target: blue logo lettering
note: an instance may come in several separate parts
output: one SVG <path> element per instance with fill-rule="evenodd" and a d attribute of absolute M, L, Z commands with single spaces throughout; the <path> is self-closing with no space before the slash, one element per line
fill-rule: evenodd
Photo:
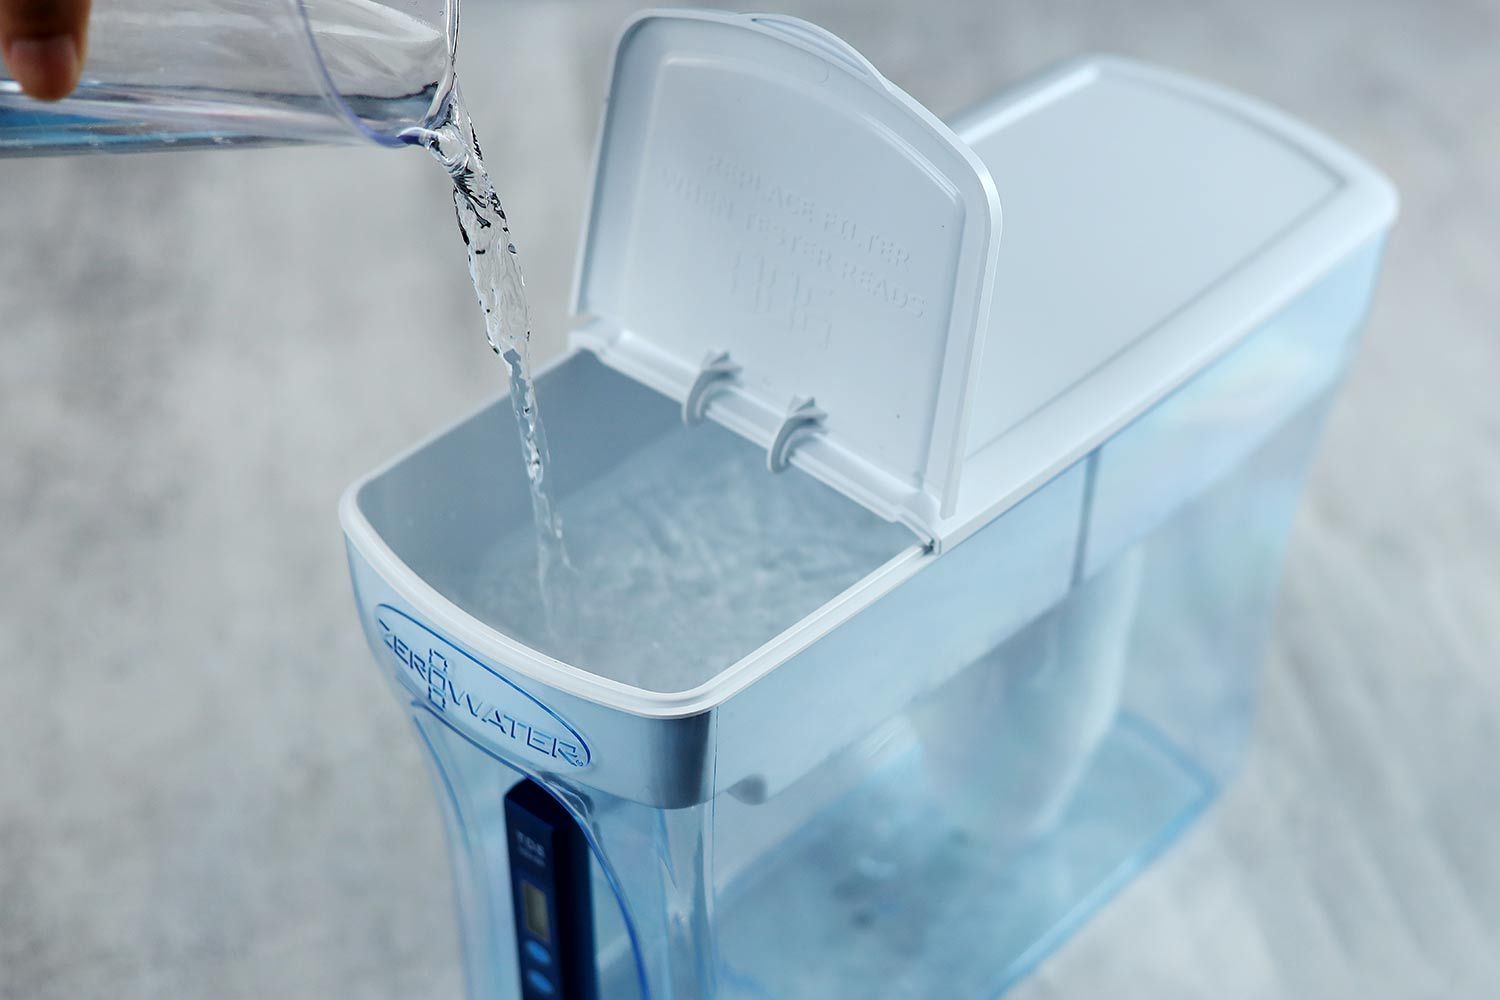
<path fill-rule="evenodd" d="M 499 748 L 513 747 L 579 768 L 589 765 L 592 755 L 582 736 L 550 708 L 493 669 L 449 643 L 446 639 L 405 613 L 387 605 L 378 606 L 374 616 L 383 642 L 398 668 L 397 677 L 424 700 L 430 709 L 461 729 L 492 744 L 502 738 Z"/>

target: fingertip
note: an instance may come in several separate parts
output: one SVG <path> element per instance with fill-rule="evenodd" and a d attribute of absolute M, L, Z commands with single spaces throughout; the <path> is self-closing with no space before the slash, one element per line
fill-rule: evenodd
<path fill-rule="evenodd" d="M 68 96 L 76 86 L 81 74 L 80 46 L 77 39 L 66 33 L 37 38 L 18 38 L 9 40 L 4 47 L 5 62 L 12 75 L 27 95 L 40 100 L 56 101 Z"/>

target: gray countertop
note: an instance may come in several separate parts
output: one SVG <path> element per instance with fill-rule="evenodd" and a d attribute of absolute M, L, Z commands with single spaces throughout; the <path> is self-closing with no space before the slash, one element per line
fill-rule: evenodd
<path fill-rule="evenodd" d="M 501 377 L 484 345 L 440 173 L 419 155 L 312 148 L 0 163 L 0 648 L 5 651 L 0 749 L 0 997 L 454 997 L 461 989 L 446 858 L 417 744 L 370 663 L 353 617 L 334 505 L 343 486 L 375 463 L 497 392 Z M 1492 0 L 1090 4 L 808 0 L 790 8 L 845 35 L 918 99 L 947 114 L 1058 58 L 1101 49 L 1159 61 L 1270 99 L 1337 136 L 1392 173 L 1405 202 L 1363 352 L 1330 426 L 1299 518 L 1248 768 L 1206 820 L 1012 995 L 1017 997 L 1489 997 L 1500 993 L 1500 782 L 1494 767 L 1500 743 L 1500 227 L 1500 8 Z M 558 350 L 602 77 L 624 1 L 467 3 L 463 76 L 530 271 L 542 357 Z"/>

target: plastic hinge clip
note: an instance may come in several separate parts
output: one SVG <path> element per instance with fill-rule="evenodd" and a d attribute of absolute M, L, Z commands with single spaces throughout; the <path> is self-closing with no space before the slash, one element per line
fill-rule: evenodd
<path fill-rule="evenodd" d="M 727 352 L 711 352 L 707 354 L 693 383 L 682 405 L 682 420 L 685 425 L 692 426 L 702 422 L 710 397 L 727 387 L 740 373 L 741 367 L 732 360 Z"/>
<path fill-rule="evenodd" d="M 827 414 L 817 407 L 814 399 L 794 398 L 768 452 L 768 469 L 773 473 L 779 473 L 787 468 L 792 450 L 798 442 L 810 434 L 820 431 Z"/>

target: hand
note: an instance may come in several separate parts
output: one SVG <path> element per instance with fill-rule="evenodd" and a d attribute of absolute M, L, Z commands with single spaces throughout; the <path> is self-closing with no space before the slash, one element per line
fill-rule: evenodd
<path fill-rule="evenodd" d="M 91 0 L 0 0 L 0 53 L 10 74 L 28 95 L 43 100 L 59 100 L 71 93 L 80 78 L 87 42 L 87 22 Z"/>

